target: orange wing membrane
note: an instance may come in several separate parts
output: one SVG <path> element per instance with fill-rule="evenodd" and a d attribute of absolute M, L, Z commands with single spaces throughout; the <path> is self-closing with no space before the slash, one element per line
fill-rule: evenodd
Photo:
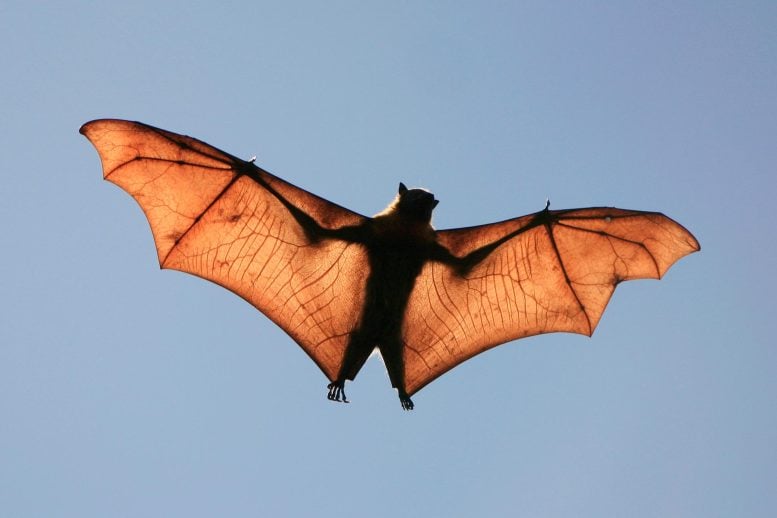
<path fill-rule="evenodd" d="M 357 244 L 336 240 L 311 241 L 306 228 L 295 219 L 281 200 L 290 200 L 321 227 L 332 229 L 360 224 L 365 218 L 296 187 L 255 166 L 197 140 L 134 122 L 115 120 L 99 120 L 85 124 L 80 130 L 96 147 L 103 162 L 104 178 L 118 185 L 136 200 L 148 219 L 155 240 L 160 267 L 183 271 L 214 282 L 240 295 L 286 331 L 318 365 L 331 381 L 337 376 L 349 336 L 357 324 L 363 302 L 366 256 Z"/>
<path fill-rule="evenodd" d="M 416 281 L 404 327 L 406 390 L 412 395 L 432 380 L 474 355 L 506 342 L 533 335 L 560 331 L 592 335 L 615 288 L 621 281 L 650 278 L 659 279 L 677 260 L 699 249 L 699 244 L 687 230 L 663 214 L 613 208 L 586 208 L 543 212 L 494 224 L 437 232 L 438 242 L 456 256 L 463 257 L 501 241 L 486 257 L 463 275 L 454 268 L 439 262 L 428 262 Z"/>

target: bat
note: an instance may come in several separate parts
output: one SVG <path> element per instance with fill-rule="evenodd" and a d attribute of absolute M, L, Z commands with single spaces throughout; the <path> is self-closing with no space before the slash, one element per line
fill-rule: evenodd
<path fill-rule="evenodd" d="M 363 216 L 306 191 L 256 166 L 196 139 L 137 122 L 103 119 L 85 123 L 80 130 L 99 151 L 105 179 L 121 187 L 137 201 L 149 221 L 161 267 L 187 272 L 220 285 L 239 295 L 278 325 L 306 352 L 328 378 L 327 399 L 346 402 L 345 382 L 353 380 L 371 353 L 378 350 L 404 410 L 414 409 L 411 397 L 428 383 L 473 356 L 506 342 L 551 331 L 592 335 L 617 284 L 628 279 L 659 278 L 679 259 L 701 249 L 693 235 L 678 223 L 660 213 L 604 207 L 558 210 L 545 209 L 522 217 L 466 228 L 435 230 L 430 221 L 438 201 L 430 191 L 400 185 L 397 196 L 385 210 L 372 217 Z"/>

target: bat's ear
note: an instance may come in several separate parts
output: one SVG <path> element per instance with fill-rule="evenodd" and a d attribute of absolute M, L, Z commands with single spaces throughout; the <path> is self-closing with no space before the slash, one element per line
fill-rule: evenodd
<path fill-rule="evenodd" d="M 436 200 L 433 200 L 432 208 L 434 209 L 439 203 L 439 200 L 435 199 Z"/>
<path fill-rule="evenodd" d="M 404 183 L 400 182 L 398 192 L 399 195 L 401 195 L 405 194 L 408 190 Z"/>

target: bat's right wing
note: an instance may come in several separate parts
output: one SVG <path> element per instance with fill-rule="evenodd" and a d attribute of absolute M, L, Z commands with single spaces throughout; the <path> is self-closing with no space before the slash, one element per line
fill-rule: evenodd
<path fill-rule="evenodd" d="M 587 208 L 555 211 L 545 210 L 538 213 L 493 224 L 438 232 L 438 240 L 454 257 L 465 258 L 466 268 L 460 269 L 444 262 L 428 262 L 417 280 L 411 297 L 403 331 L 406 390 L 410 396 L 437 377 L 469 358 L 499 344 L 527 336 L 560 331 L 592 335 L 617 284 L 625 280 L 661 277 L 677 259 L 700 249 L 698 242 L 685 228 L 660 213 L 608 208 Z"/>
<path fill-rule="evenodd" d="M 184 271 L 214 282 L 240 295 L 286 331 L 318 365 L 331 381 L 338 375 L 348 338 L 361 314 L 368 265 L 365 248 L 351 242 L 321 237 L 323 232 L 359 226 L 365 218 L 286 182 L 255 166 L 193 138 L 169 132 L 140 123 L 120 120 L 97 120 L 85 124 L 80 130 L 96 147 L 101 157 L 105 178 L 121 187 L 139 203 L 151 226 L 161 267 Z"/>

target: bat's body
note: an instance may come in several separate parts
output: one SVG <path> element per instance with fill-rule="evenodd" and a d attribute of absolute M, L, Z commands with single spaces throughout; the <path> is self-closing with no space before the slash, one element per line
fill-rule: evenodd
<path fill-rule="evenodd" d="M 343 389 L 345 380 L 353 380 L 375 347 L 379 349 L 393 386 L 398 389 L 403 408 L 412 409 L 414 405 L 404 389 L 402 326 L 408 302 L 416 280 L 426 262 L 442 255 L 430 222 L 432 210 L 438 203 L 432 194 L 420 189 L 408 189 L 401 183 L 399 193 L 396 200 L 387 210 L 373 218 L 366 219 L 358 229 L 358 235 L 354 241 L 365 246 L 369 264 L 363 310 L 358 326 L 350 337 L 338 377 L 330 386 L 329 399 L 346 401 Z"/>
<path fill-rule="evenodd" d="M 186 271 L 222 285 L 246 299 L 285 330 L 330 378 L 328 399 L 345 401 L 344 382 L 354 378 L 372 351 L 378 348 L 404 409 L 414 408 L 410 396 L 442 373 L 486 349 L 517 338 L 558 330 L 591 335 L 616 285 L 623 280 L 660 277 L 676 260 L 700 248 L 690 232 L 660 213 L 607 208 L 549 210 L 480 227 L 435 231 L 429 222 L 437 201 L 429 191 L 401 187 L 390 208 L 369 219 L 304 191 L 255 166 L 197 140 L 134 122 L 100 119 L 86 124 L 80 130 L 98 147 L 106 177 L 136 198 L 151 223 L 161 267 Z"/>

